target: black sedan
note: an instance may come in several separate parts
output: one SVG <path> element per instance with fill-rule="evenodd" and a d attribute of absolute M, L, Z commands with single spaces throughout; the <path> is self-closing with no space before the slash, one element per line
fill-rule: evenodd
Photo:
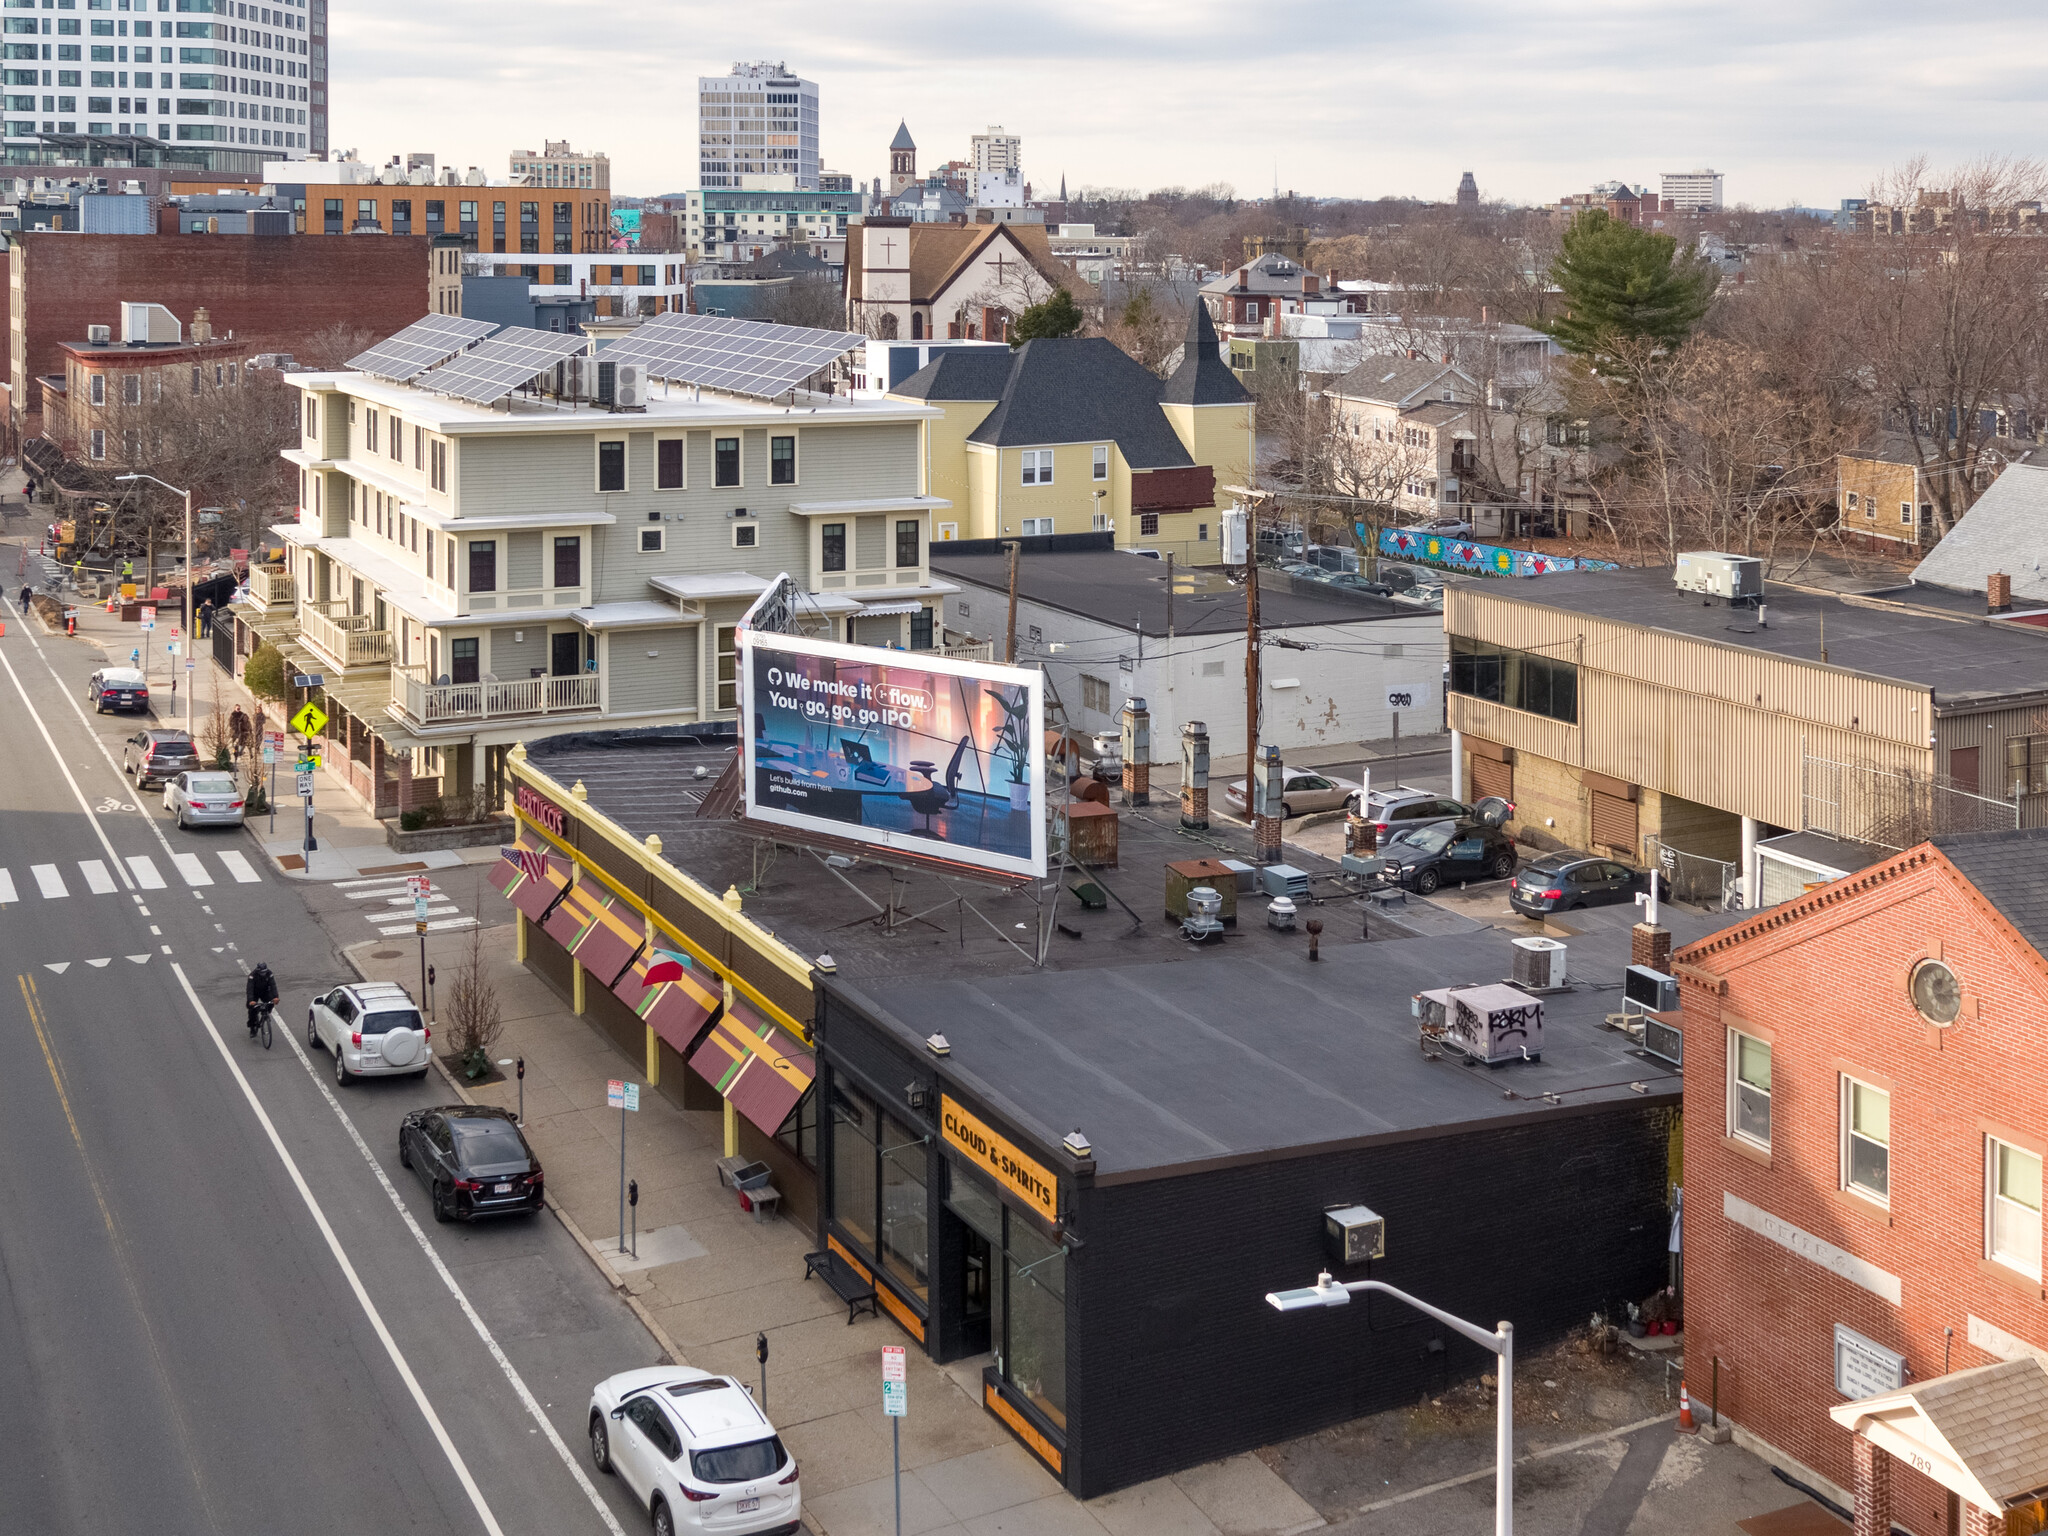
<path fill-rule="evenodd" d="M 544 1205 L 543 1171 L 510 1112 L 493 1107 L 454 1105 L 412 1111 L 402 1120 L 399 1136 L 400 1163 L 417 1172 L 430 1191 L 437 1221 L 467 1220 L 496 1215 L 537 1213 Z"/>
<path fill-rule="evenodd" d="M 1546 854 L 1523 868 L 1508 896 L 1515 911 L 1531 917 L 1541 917 L 1549 913 L 1596 906 L 1631 903 L 1637 894 L 1648 890 L 1649 876 L 1607 858 L 1570 850 Z"/>
<path fill-rule="evenodd" d="M 1497 827 L 1469 819 L 1435 821 L 1403 832 L 1378 852 L 1382 865 L 1377 878 L 1385 885 L 1397 885 L 1421 895 L 1430 895 L 1446 883 L 1507 879 L 1515 873 L 1517 855 L 1514 841 Z"/>

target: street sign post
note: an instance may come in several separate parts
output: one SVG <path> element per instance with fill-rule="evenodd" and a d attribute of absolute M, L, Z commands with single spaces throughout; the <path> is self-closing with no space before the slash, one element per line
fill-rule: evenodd
<path fill-rule="evenodd" d="M 637 1112 L 639 1105 L 639 1084 L 622 1080 L 607 1080 L 607 1105 L 621 1110 L 619 1226 L 619 1253 L 626 1254 L 626 1113 Z"/>
<path fill-rule="evenodd" d="M 413 899 L 417 935 L 419 940 L 422 990 L 421 997 L 423 1004 L 429 1000 L 429 970 L 426 957 L 425 940 L 428 929 L 428 916 L 431 880 L 424 876 L 410 876 L 407 882 L 409 891 Z"/>
<path fill-rule="evenodd" d="M 295 774 L 296 793 L 302 797 L 310 797 L 314 792 L 313 774 L 309 771 L 301 770 Z"/>
<path fill-rule="evenodd" d="M 905 1346 L 883 1345 L 881 1351 L 884 1413 L 892 1420 L 892 1455 L 895 1490 L 895 1514 L 896 1536 L 901 1536 L 902 1526 L 900 1446 L 900 1421 L 907 1413 L 907 1368 Z"/>
<path fill-rule="evenodd" d="M 307 702 L 290 719 L 291 728 L 307 737 L 318 736 L 328 722 L 329 716 L 315 704 Z"/>

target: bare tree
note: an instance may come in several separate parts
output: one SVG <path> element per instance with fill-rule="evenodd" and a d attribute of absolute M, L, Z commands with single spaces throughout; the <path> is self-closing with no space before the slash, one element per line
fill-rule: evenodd
<path fill-rule="evenodd" d="M 766 284 L 760 301 L 752 310 L 751 318 L 796 327 L 837 330 L 843 326 L 844 307 L 838 278 L 827 275 L 801 275 L 789 281 Z"/>
<path fill-rule="evenodd" d="M 485 969 L 481 927 L 471 927 L 468 943 L 448 991 L 444 1012 L 450 1035 L 450 1052 L 470 1079 L 480 1078 L 490 1071 L 492 1049 L 502 1034 L 503 1022 L 499 999 Z"/>
<path fill-rule="evenodd" d="M 1167 374 L 1186 336 L 1189 314 L 1187 302 L 1169 287 L 1157 283 L 1142 282 L 1124 285 L 1121 304 L 1105 304 L 1101 325 L 1102 333 L 1138 362 L 1162 377 Z"/>

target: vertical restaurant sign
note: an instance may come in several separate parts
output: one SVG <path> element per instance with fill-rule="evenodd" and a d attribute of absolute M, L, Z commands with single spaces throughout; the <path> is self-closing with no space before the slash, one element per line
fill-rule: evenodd
<path fill-rule="evenodd" d="M 966 1154 L 973 1163 L 1018 1196 L 1049 1223 L 1057 1219 L 1057 1181 L 1052 1171 L 1024 1153 L 949 1096 L 942 1097 L 942 1134 L 945 1142 Z"/>

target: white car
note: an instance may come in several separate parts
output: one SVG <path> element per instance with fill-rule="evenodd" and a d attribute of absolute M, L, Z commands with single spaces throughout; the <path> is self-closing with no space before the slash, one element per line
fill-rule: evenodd
<path fill-rule="evenodd" d="M 336 1085 L 347 1086 L 359 1076 L 408 1075 L 423 1077 L 429 1069 L 431 1032 L 406 989 L 396 983 L 362 983 L 340 986 L 309 1004 L 307 1038 L 309 1046 L 328 1049 L 334 1054 Z"/>
<path fill-rule="evenodd" d="M 244 797 L 231 772 L 203 770 L 182 772 L 170 780 L 164 790 L 163 802 L 166 812 L 174 816 L 179 827 L 220 825 L 241 826 L 244 820 Z"/>
<path fill-rule="evenodd" d="M 649 1511 L 656 1536 L 674 1536 L 678 1532 L 716 1532 L 734 1536 L 793 1536 L 802 1529 L 799 1467 L 749 1392 L 733 1379 L 690 1368 L 667 1366 L 630 1370 L 601 1381 L 593 1390 L 588 1417 L 591 1456 L 597 1470 L 615 1473 Z"/>

